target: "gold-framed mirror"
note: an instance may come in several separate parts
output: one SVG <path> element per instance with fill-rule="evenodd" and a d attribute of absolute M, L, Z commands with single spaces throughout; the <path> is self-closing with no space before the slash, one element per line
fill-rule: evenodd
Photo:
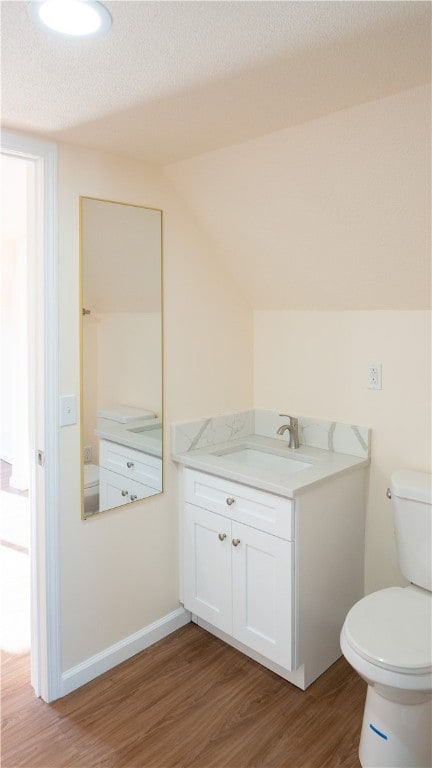
<path fill-rule="evenodd" d="M 83 519 L 163 492 L 163 407 L 162 332 L 163 328 L 162 271 L 162 210 L 133 204 L 80 196 L 81 365 L 81 514 Z"/>

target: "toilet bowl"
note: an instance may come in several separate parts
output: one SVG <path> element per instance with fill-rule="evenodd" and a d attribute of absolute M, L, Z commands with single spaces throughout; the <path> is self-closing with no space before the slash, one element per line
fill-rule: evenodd
<path fill-rule="evenodd" d="M 368 684 L 367 700 L 364 713 L 359 755 L 362 766 L 378 768 L 403 766 L 407 768 L 425 768 L 431 765 L 431 744 L 432 702 L 431 621 L 432 596 L 429 592 L 413 587 L 395 587 L 373 593 L 357 603 L 347 615 L 341 634 L 341 648 L 346 659 Z"/>
<path fill-rule="evenodd" d="M 84 466 L 84 510 L 85 514 L 93 514 L 99 510 L 99 467 L 91 463 L 86 463 Z"/>
<path fill-rule="evenodd" d="M 393 475 L 390 496 L 393 500 L 395 529 L 401 571 L 411 583 L 408 587 L 392 587 L 370 594 L 353 606 L 347 615 L 341 633 L 341 649 L 348 662 L 368 684 L 359 751 L 360 762 L 363 768 L 427 768 L 432 765 L 432 598 L 431 547 L 431 476 L 412 472 L 398 472 Z"/>

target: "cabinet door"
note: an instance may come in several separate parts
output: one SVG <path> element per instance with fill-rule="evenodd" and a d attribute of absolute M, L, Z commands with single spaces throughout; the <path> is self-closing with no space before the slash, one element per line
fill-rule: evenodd
<path fill-rule="evenodd" d="M 184 604 L 187 609 L 227 633 L 232 633 L 231 565 L 231 525 L 230 521 L 216 514 L 189 504 L 185 504 L 184 549 Z"/>
<path fill-rule="evenodd" d="M 139 482 L 134 481 L 130 481 L 130 495 L 129 500 L 132 501 L 143 499 L 156 494 L 160 492 L 155 488 Z"/>
<path fill-rule="evenodd" d="M 102 511 L 120 506 L 130 501 L 131 489 L 131 481 L 121 475 L 101 467 L 99 472 L 100 494 L 100 511 Z"/>
<path fill-rule="evenodd" d="M 100 474 L 99 478 L 100 484 L 100 511 L 114 508 L 125 504 L 131 502 L 151 496 L 158 492 L 154 488 L 130 479 L 112 471 L 100 467 Z"/>
<path fill-rule="evenodd" d="M 232 529 L 233 626 L 233 636 L 246 645 L 273 661 L 289 669 L 293 668 L 294 657 L 293 589 L 293 542 L 286 541 L 238 523 L 232 522 Z"/>

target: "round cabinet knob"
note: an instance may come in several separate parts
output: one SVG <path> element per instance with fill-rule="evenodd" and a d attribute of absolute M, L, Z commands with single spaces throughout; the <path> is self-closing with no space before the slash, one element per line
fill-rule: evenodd
<path fill-rule="evenodd" d="M 240 543 L 240 539 L 236 538 L 234 539 L 232 539 L 232 543 L 234 547 L 237 547 Z"/>
<path fill-rule="evenodd" d="M 133 468 L 134 466 L 134 462 L 130 461 L 128 461 L 127 464 L 127 468 Z"/>
<path fill-rule="evenodd" d="M 226 533 L 220 533 L 219 532 L 218 537 L 220 541 L 224 541 L 226 538 Z"/>
<path fill-rule="evenodd" d="M 128 496 L 128 491 L 126 490 L 122 490 L 121 493 L 122 496 L 124 497 Z"/>
<path fill-rule="evenodd" d="M 229 507 L 230 506 L 235 503 L 235 499 L 231 497 L 229 497 L 226 499 L 226 503 Z"/>
<path fill-rule="evenodd" d="M 137 495 L 133 494 L 130 498 L 131 502 L 132 502 L 138 499 Z"/>

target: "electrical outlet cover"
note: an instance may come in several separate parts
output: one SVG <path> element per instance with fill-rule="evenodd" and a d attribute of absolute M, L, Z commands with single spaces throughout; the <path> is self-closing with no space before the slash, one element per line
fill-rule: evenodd
<path fill-rule="evenodd" d="M 369 389 L 382 390 L 382 367 L 380 363 L 373 363 L 368 365 L 368 374 L 367 385 Z"/>
<path fill-rule="evenodd" d="M 90 445 L 86 445 L 83 449 L 83 458 L 84 462 L 88 462 L 87 463 L 92 461 L 92 446 Z"/>

